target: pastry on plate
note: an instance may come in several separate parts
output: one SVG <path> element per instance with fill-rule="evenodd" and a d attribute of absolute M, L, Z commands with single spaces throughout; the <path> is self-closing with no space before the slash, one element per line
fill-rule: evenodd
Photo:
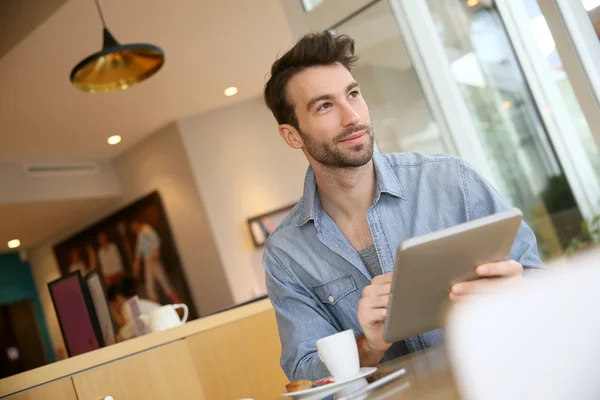
<path fill-rule="evenodd" d="M 310 389 L 315 386 L 313 382 L 309 380 L 298 380 L 296 381 L 290 382 L 290 383 L 286 385 L 286 388 L 287 392 L 293 392 Z"/>

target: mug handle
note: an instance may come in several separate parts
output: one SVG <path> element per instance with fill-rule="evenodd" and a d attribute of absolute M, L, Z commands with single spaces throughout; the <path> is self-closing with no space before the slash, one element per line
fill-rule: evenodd
<path fill-rule="evenodd" d="M 188 318 L 189 312 L 187 305 L 182 303 L 183 304 L 178 304 L 174 305 L 174 309 L 184 308 L 184 315 L 181 321 L 182 323 L 182 324 L 186 322 Z"/>

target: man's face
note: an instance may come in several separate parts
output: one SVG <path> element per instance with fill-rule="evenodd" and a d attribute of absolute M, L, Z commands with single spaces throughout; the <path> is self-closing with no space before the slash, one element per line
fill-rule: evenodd
<path fill-rule="evenodd" d="M 326 66 L 311 67 L 293 76 L 288 83 L 287 90 L 288 99 L 294 106 L 299 126 L 297 130 L 288 125 L 280 125 L 280 132 L 285 136 L 281 127 L 287 127 L 293 136 L 296 130 L 299 142 L 293 144 L 286 138 L 291 147 L 302 148 L 309 159 L 313 159 L 324 166 L 335 168 L 347 168 L 363 166 L 372 159 L 374 137 L 367 105 L 362 97 L 358 84 L 347 69 L 339 63 Z"/>

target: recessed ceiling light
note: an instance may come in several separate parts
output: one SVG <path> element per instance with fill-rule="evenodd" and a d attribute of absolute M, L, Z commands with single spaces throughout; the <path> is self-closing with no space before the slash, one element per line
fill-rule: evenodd
<path fill-rule="evenodd" d="M 479 0 L 467 0 L 466 4 L 468 7 L 472 7 L 476 6 L 479 2 Z"/>
<path fill-rule="evenodd" d="M 224 94 L 227 96 L 231 96 L 235 95 L 238 91 L 238 88 L 233 86 L 231 87 L 229 87 L 224 90 Z"/>
<path fill-rule="evenodd" d="M 113 145 L 120 143 L 122 138 L 118 135 L 113 135 L 107 139 L 108 144 Z"/>
<path fill-rule="evenodd" d="M 17 248 L 19 247 L 21 243 L 20 240 L 16 239 L 15 239 L 8 241 L 8 247 L 12 249 Z"/>

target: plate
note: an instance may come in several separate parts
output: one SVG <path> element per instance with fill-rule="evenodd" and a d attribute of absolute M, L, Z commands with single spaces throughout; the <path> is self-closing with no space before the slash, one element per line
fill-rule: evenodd
<path fill-rule="evenodd" d="M 377 371 L 377 367 L 364 367 L 360 369 L 359 373 L 353 377 L 344 379 L 336 382 L 332 377 L 324 378 L 325 379 L 330 379 L 334 381 L 334 383 L 324 385 L 300 391 L 283 393 L 282 396 L 297 399 L 319 399 L 330 395 L 342 389 L 347 384 L 359 379 L 367 377 Z"/>

